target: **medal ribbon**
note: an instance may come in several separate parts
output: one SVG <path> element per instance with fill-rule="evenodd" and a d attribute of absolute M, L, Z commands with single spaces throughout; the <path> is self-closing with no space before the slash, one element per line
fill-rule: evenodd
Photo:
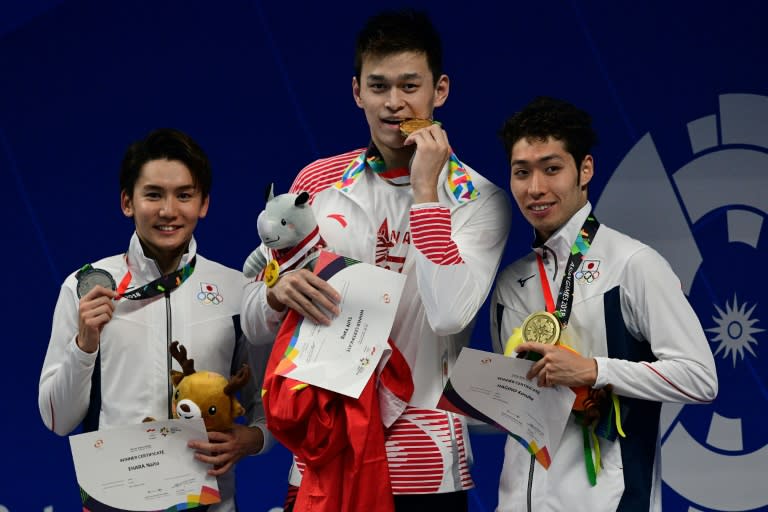
<path fill-rule="evenodd" d="M 595 216 L 590 213 L 585 220 L 571 248 L 556 304 L 553 298 L 549 282 L 541 256 L 537 253 L 537 264 L 547 311 L 554 314 L 560 322 L 564 330 L 567 326 L 573 304 L 574 288 L 574 274 L 580 263 L 585 257 L 600 225 Z M 593 431 L 586 425 L 582 424 L 583 447 L 586 470 L 589 481 L 592 486 L 596 485 L 597 474 L 600 470 L 600 456 L 599 443 Z M 595 454 L 594 461 L 592 455 L 593 449 Z"/>
<path fill-rule="evenodd" d="M 185 266 L 169 274 L 160 277 L 145 285 L 130 290 L 126 290 L 132 279 L 130 268 L 122 279 L 116 291 L 117 295 L 114 300 L 125 298 L 131 300 L 141 300 L 151 298 L 161 294 L 169 293 L 179 286 L 193 274 L 196 263 L 196 255 Z"/>
<path fill-rule="evenodd" d="M 538 268 L 547 311 L 554 314 L 559 320 L 563 328 L 567 327 L 573 301 L 573 292 L 574 274 L 581 260 L 585 258 L 594 237 L 600 225 L 595 216 L 590 214 L 585 220 L 571 248 L 569 257 L 557 299 L 557 305 L 553 300 L 552 293 L 541 256 L 537 253 Z"/>

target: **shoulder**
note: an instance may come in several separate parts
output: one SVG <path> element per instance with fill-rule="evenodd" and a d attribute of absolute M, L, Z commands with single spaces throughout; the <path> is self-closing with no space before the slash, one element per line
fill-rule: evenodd
<path fill-rule="evenodd" d="M 243 286 L 248 280 L 240 270 L 233 269 L 215 261 L 208 259 L 197 253 L 197 262 L 194 274 L 198 274 L 199 279 L 204 279 L 218 280 L 228 285 Z"/>
<path fill-rule="evenodd" d="M 333 156 L 320 159 L 314 161 L 302 169 L 297 176 L 291 188 L 291 193 L 297 193 L 303 191 L 309 192 L 312 197 L 323 190 L 329 187 L 340 179 L 344 171 L 352 160 L 356 158 L 365 148 L 360 148 Z"/>
<path fill-rule="evenodd" d="M 621 264 L 622 274 L 626 277 L 637 274 L 648 277 L 653 274 L 660 273 L 671 277 L 674 273 L 666 259 L 656 250 L 647 244 L 628 235 L 607 226 L 601 225 L 591 250 L 594 250 L 594 254 L 609 258 L 614 261 Z"/>

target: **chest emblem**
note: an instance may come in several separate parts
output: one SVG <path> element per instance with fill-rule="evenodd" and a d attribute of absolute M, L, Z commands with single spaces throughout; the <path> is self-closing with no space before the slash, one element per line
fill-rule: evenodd
<path fill-rule="evenodd" d="M 589 284 L 599 277 L 600 273 L 598 269 L 601 262 L 598 260 L 584 259 L 576 272 L 575 271 L 574 278 L 579 282 Z"/>
<path fill-rule="evenodd" d="M 197 299 L 205 305 L 218 305 L 223 302 L 223 298 L 218 289 L 217 285 L 210 283 L 200 282 L 200 290 L 197 295 Z"/>

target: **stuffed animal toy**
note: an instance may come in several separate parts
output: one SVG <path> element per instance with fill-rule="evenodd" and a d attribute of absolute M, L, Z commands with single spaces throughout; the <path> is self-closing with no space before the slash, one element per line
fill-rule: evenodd
<path fill-rule="evenodd" d="M 202 417 L 208 431 L 224 431 L 231 428 L 236 418 L 245 414 L 245 410 L 234 394 L 246 384 L 250 376 L 250 368 L 244 364 L 238 372 L 229 379 L 217 373 L 208 371 L 195 371 L 194 360 L 188 358 L 185 347 L 175 340 L 170 347 L 170 353 L 181 366 L 183 371 L 172 370 L 171 374 L 174 390 L 172 405 L 174 418 L 188 419 Z"/>
<path fill-rule="evenodd" d="M 267 284 L 274 283 L 280 273 L 299 268 L 310 267 L 317 256 L 317 249 L 325 246 L 319 232 L 318 224 L 309 202 L 310 195 L 306 192 L 274 195 L 274 185 L 270 184 L 267 189 L 265 209 L 257 217 L 257 232 L 263 244 L 249 255 L 244 264 L 243 271 L 246 277 L 266 280 Z"/>

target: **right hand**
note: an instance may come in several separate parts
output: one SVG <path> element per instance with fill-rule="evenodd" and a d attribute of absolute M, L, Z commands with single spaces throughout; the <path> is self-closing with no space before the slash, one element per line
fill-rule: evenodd
<path fill-rule="evenodd" d="M 92 353 L 98 349 L 100 340 L 100 334 L 103 328 L 111 319 L 115 308 L 114 299 L 116 295 L 115 291 L 97 285 L 84 296 L 80 299 L 79 308 L 79 329 L 76 342 L 79 348 L 85 352 Z"/>
<path fill-rule="evenodd" d="M 341 299 L 337 291 L 325 281 L 307 269 L 301 269 L 281 275 L 273 287 L 267 289 L 267 299 L 270 306 L 274 309 L 280 311 L 288 307 L 318 324 L 328 325 L 332 322 L 328 313 L 336 317 L 340 312 L 338 305 Z"/>

